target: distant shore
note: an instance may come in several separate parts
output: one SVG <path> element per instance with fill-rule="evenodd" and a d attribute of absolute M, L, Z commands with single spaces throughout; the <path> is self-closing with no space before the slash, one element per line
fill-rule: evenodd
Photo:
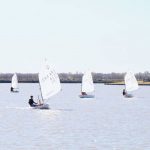
<path fill-rule="evenodd" d="M 125 73 L 92 73 L 94 83 L 102 83 L 108 85 L 124 85 L 124 79 Z M 83 73 L 59 73 L 60 82 L 63 83 L 81 83 L 82 81 L 82 79 Z M 19 83 L 39 83 L 38 77 L 38 73 L 17 73 L 17 75 Z M 137 73 L 135 74 L 137 79 L 139 83 L 139 85 L 150 85 L 150 74 L 149 72 L 145 72 L 143 73 Z M 0 83 L 11 83 L 12 78 L 13 74 L 14 73 L 0 73 Z"/>
<path fill-rule="evenodd" d="M 115 82 L 107 83 L 103 83 L 106 85 L 125 85 L 124 81 L 120 81 L 122 82 Z M 145 85 L 149 86 L 150 84 L 150 82 L 138 81 L 138 84 L 141 85 Z"/>

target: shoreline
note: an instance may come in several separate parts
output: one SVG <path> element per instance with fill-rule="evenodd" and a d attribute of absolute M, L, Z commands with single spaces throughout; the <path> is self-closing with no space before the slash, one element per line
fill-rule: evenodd
<path fill-rule="evenodd" d="M 111 85 L 124 85 L 124 77 L 125 73 L 106 73 L 108 74 L 102 73 L 92 73 L 92 75 L 94 83 L 100 84 Z M 83 74 L 81 73 L 58 73 L 60 80 L 61 83 L 69 83 L 67 84 L 76 83 L 80 83 L 81 85 Z M 18 78 L 18 82 L 21 83 L 39 83 L 38 74 L 39 73 L 16 73 Z M 139 85 L 150 85 L 150 73 L 146 72 L 144 73 L 138 73 L 136 74 L 136 78 L 138 81 Z M 13 74 L 14 73 L 0 73 L 0 83 L 11 83 L 12 78 Z"/>
<path fill-rule="evenodd" d="M 98 84 L 111 85 L 119 85 L 117 86 L 121 85 L 125 85 L 123 81 L 121 82 L 94 82 L 94 84 Z M 72 83 L 75 84 L 80 84 L 83 82 L 78 81 L 80 82 L 74 81 L 61 81 L 61 83 L 72 84 Z M 139 82 L 137 83 L 141 86 L 150 86 L 150 82 L 137 81 Z M 39 83 L 39 81 L 19 81 L 19 83 Z M 6 81 L 2 80 L 4 81 L 0 80 L 0 83 L 9 83 L 10 85 L 11 81 L 10 80 L 6 80 L 8 81 L 4 80 Z"/>
<path fill-rule="evenodd" d="M 120 82 L 115 82 L 103 83 L 106 85 L 125 85 L 124 81 Z M 145 86 L 150 86 L 150 82 L 138 81 L 138 85 Z"/>

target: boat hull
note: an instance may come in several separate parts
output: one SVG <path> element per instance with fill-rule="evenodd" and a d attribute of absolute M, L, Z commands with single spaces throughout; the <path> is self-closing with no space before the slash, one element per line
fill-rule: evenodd
<path fill-rule="evenodd" d="M 133 98 L 133 95 L 131 94 L 127 94 L 123 96 L 126 98 Z"/>
<path fill-rule="evenodd" d="M 92 95 L 79 95 L 80 98 L 94 98 L 96 96 Z"/>
<path fill-rule="evenodd" d="M 19 91 L 10 91 L 13 93 L 19 93 Z"/>
<path fill-rule="evenodd" d="M 50 109 L 48 104 L 41 104 L 43 105 L 38 105 L 31 108 L 35 109 Z"/>

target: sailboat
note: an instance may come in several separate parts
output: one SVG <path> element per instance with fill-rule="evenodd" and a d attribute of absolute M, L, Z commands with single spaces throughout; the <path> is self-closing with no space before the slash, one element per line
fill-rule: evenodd
<path fill-rule="evenodd" d="M 57 94 L 61 89 L 61 87 L 60 80 L 58 75 L 53 68 L 51 68 L 48 64 L 46 60 L 45 63 L 38 75 L 39 80 L 39 84 L 40 88 L 41 96 L 43 102 L 44 103 L 32 108 L 41 109 L 49 109 L 49 105 L 44 102 L 48 100 L 52 97 L 52 96 Z"/>
<path fill-rule="evenodd" d="M 90 93 L 94 91 L 94 87 L 92 75 L 90 71 L 86 71 L 88 72 L 85 72 L 82 78 L 81 93 L 82 94 L 78 96 L 81 98 L 94 98 L 94 95 L 88 94 L 86 93 Z"/>
<path fill-rule="evenodd" d="M 125 84 L 125 88 L 126 94 L 124 96 L 128 98 L 134 97 L 132 96 L 134 95 L 128 93 L 136 90 L 139 88 L 137 80 L 134 74 L 135 73 L 130 72 L 127 72 L 124 78 Z"/>
<path fill-rule="evenodd" d="M 19 92 L 18 80 L 17 75 L 16 73 L 15 73 L 12 78 L 11 87 L 11 92 Z"/>

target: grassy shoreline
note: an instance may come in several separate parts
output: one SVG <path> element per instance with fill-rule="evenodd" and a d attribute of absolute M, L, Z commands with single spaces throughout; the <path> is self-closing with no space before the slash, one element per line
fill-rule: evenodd
<path fill-rule="evenodd" d="M 117 81 L 119 82 L 115 82 L 105 83 L 105 85 L 124 85 L 125 84 L 124 81 Z M 150 83 L 150 82 L 140 81 L 138 81 L 138 84 L 141 85 L 148 85 L 149 87 Z"/>

